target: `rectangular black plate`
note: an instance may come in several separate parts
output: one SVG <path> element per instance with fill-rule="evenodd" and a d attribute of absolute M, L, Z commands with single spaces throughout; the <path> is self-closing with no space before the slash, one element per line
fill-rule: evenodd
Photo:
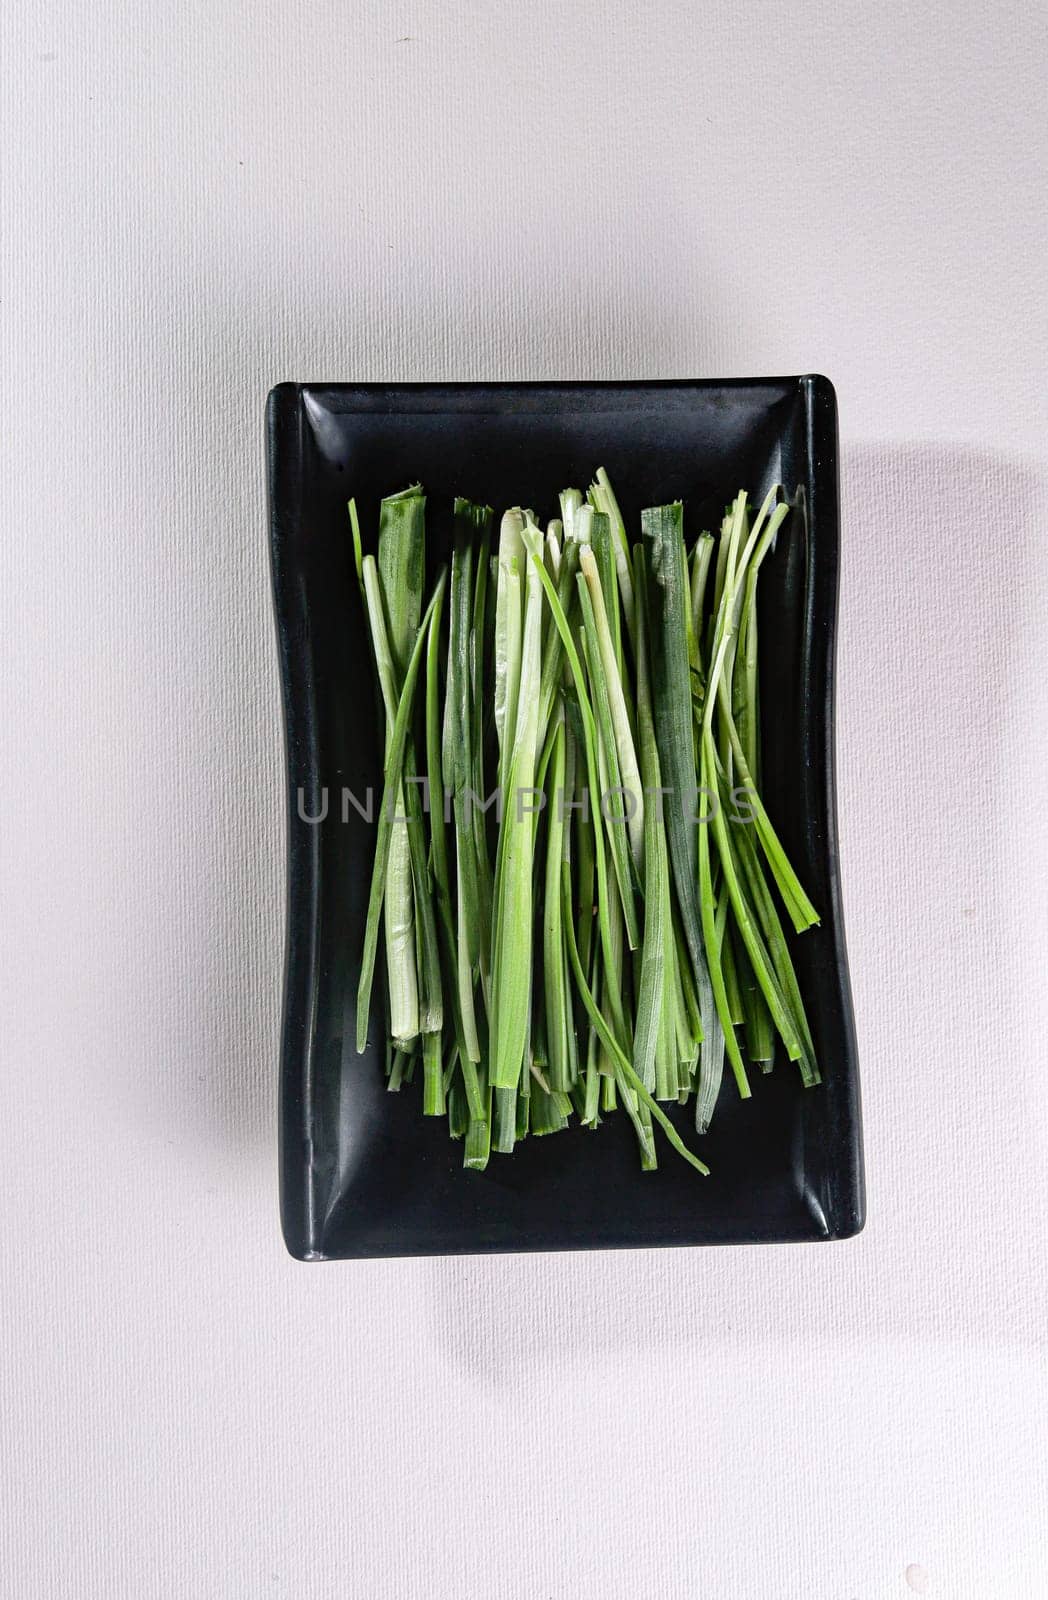
<path fill-rule="evenodd" d="M 287 739 L 289 902 L 280 1109 L 282 1223 L 290 1253 L 309 1260 L 364 1256 L 842 1238 L 862 1228 L 864 1208 L 858 1078 L 840 899 L 833 785 L 833 662 L 838 560 L 837 428 L 834 391 L 822 377 L 738 381 L 479 385 L 280 385 L 269 396 L 267 423 L 272 565 Z M 642 1174 L 626 1117 L 527 1142 L 480 1174 L 462 1170 L 462 1144 L 450 1141 L 444 1120 L 423 1120 L 417 1087 L 392 1096 L 385 1090 L 380 1043 L 361 1058 L 354 1053 L 354 1001 L 374 832 L 352 809 L 343 823 L 340 791 L 380 786 L 380 749 L 368 645 L 353 572 L 346 501 L 356 496 L 366 539 L 376 526 L 379 498 L 418 480 L 426 487 L 428 549 L 437 560 L 447 552 L 451 498 L 458 493 L 502 509 L 518 501 L 551 516 L 559 488 L 587 483 L 605 465 L 633 529 L 644 505 L 683 498 L 689 532 L 718 524 L 724 506 L 741 486 L 757 499 L 779 481 L 797 503 L 763 572 L 760 624 L 765 777 L 769 810 L 823 921 L 793 948 L 825 1082 L 806 1092 L 795 1068 L 781 1060 L 771 1075 L 753 1074 L 753 1099 L 742 1104 L 727 1073 L 711 1132 L 700 1144 L 713 1176 L 702 1179 L 662 1143 L 658 1172 Z M 330 804 L 322 824 L 301 821 L 319 813 L 325 786 Z"/>

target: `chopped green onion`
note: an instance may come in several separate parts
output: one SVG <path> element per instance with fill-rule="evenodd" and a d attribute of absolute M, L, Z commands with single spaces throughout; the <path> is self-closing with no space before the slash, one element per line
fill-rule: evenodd
<path fill-rule="evenodd" d="M 441 609 L 447 573 L 441 571 L 424 620 L 409 659 L 386 752 L 385 779 L 376 835 L 375 857 L 369 901 L 357 999 L 357 1050 L 362 1054 L 366 1048 L 370 1014 L 370 1001 L 379 929 L 388 882 L 390 847 L 395 825 L 393 803 L 401 788 L 405 756 L 414 704 L 414 694 L 425 643 L 425 630 L 432 615 Z"/>
<path fill-rule="evenodd" d="M 526 1048 L 531 988 L 534 831 L 530 809 L 525 813 L 525 795 L 533 805 L 541 670 L 542 605 L 539 573 L 545 576 L 542 564 L 542 536 L 536 526 L 516 512 L 503 518 L 503 542 L 500 551 L 500 578 L 506 571 L 504 630 L 496 641 L 496 697 L 500 680 L 503 686 L 502 769 L 502 819 L 496 867 L 493 943 L 490 1083 L 494 1089 L 512 1088 L 519 1082 Z M 518 648 L 516 627 L 508 622 L 521 581 L 517 548 L 528 554 L 523 624 Z M 500 660 L 500 647 L 508 653 Z"/>
<path fill-rule="evenodd" d="M 725 1056 L 740 1098 L 751 1098 L 748 1064 L 770 1072 L 779 1040 L 807 1087 L 819 1082 L 819 1066 L 783 919 L 797 934 L 819 921 L 771 821 L 761 779 L 757 583 L 790 509 L 773 489 L 753 516 L 745 492 L 734 497 L 715 536 L 704 532 L 686 546 L 682 504 L 646 508 L 633 549 L 612 484 L 601 467 L 588 493 L 568 488 L 544 530 L 531 511 L 512 506 L 501 517 L 496 556 L 491 556 L 492 509 L 456 499 L 449 570 L 440 569 L 425 609 L 425 497 L 419 485 L 382 500 L 375 554 L 367 553 L 355 502 L 348 502 L 354 565 L 366 615 L 385 723 L 383 784 L 357 994 L 356 1045 L 366 1049 L 379 938 L 386 942 L 386 1087 L 396 1093 L 420 1075 L 423 1114 L 445 1116 L 469 1170 L 577 1123 L 591 1131 L 619 1110 L 633 1126 L 642 1171 L 657 1168 L 659 1133 L 693 1169 L 707 1172 L 672 1120 L 694 1095 L 694 1128 L 707 1132 L 721 1091 Z M 497 812 L 484 788 L 489 773 L 497 783 Z M 424 712 L 415 705 L 424 660 Z"/>

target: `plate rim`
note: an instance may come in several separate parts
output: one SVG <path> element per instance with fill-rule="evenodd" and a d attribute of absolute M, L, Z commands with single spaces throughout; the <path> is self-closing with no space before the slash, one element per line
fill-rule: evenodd
<path fill-rule="evenodd" d="M 280 1057 L 279 1120 L 280 1213 L 285 1245 L 294 1259 L 309 1261 L 401 1255 L 520 1253 L 561 1249 L 696 1248 L 704 1245 L 842 1240 L 860 1234 L 867 1218 L 859 1073 L 841 890 L 836 780 L 836 663 L 840 520 L 837 407 L 834 386 L 820 373 L 776 377 L 595 379 L 485 381 L 279 382 L 268 392 L 265 411 L 270 571 L 280 671 L 286 795 L 285 952 Z M 836 1091 L 843 1094 L 850 1137 L 839 1164 L 849 1191 L 831 1222 L 814 1218 L 811 1232 L 787 1227 L 697 1239 L 651 1238 L 558 1243 L 414 1242 L 406 1249 L 324 1249 L 324 1224 L 304 1176 L 312 1159 L 305 1063 L 310 1041 L 309 1003 L 320 953 L 314 916 L 302 914 L 316 905 L 319 852 L 316 832 L 290 826 L 298 791 L 316 770 L 308 761 L 312 730 L 302 724 L 284 557 L 303 502 L 306 399 L 309 393 L 380 400 L 395 393 L 439 396 L 547 394 L 606 391 L 625 393 L 762 390 L 800 391 L 805 401 L 808 515 L 818 530 L 819 557 L 809 572 L 805 634 L 807 680 L 822 689 L 823 760 L 816 787 L 826 825 L 825 849 L 846 1060 Z M 340 414 L 376 409 L 346 405 Z"/>

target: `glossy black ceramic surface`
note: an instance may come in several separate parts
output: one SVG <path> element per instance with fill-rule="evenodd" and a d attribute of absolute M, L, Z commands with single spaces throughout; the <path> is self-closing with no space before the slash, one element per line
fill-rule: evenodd
<path fill-rule="evenodd" d="M 838 570 L 837 424 L 834 390 L 822 377 L 709 382 L 486 385 L 281 385 L 269 395 L 267 422 L 271 555 L 286 728 L 288 819 L 288 928 L 280 1100 L 282 1222 L 288 1249 L 302 1258 L 809 1240 L 847 1237 L 863 1226 L 864 1198 L 857 1065 L 840 898 L 833 783 L 834 649 Z M 465 1172 L 444 1120 L 423 1120 L 419 1086 L 386 1092 L 378 1024 L 366 1056 L 354 1052 L 354 1002 L 374 834 L 351 806 L 343 822 L 340 792 L 381 784 L 380 741 L 366 633 L 353 571 L 346 502 L 356 496 L 366 541 L 374 536 L 379 498 L 417 480 L 427 488 L 427 542 L 434 563 L 447 551 L 452 497 L 458 493 L 502 508 L 519 501 L 551 516 L 560 487 L 586 484 L 605 465 L 632 530 L 642 506 L 682 497 L 688 530 L 717 525 L 724 505 L 741 486 L 757 499 L 777 480 L 797 502 L 762 573 L 760 625 L 765 797 L 768 808 L 823 921 L 792 947 L 824 1080 L 809 1091 L 784 1059 L 768 1077 L 752 1072 L 753 1099 L 742 1104 L 727 1072 L 712 1131 L 696 1145 L 713 1172 L 704 1180 L 661 1142 L 659 1171 L 641 1173 L 628 1119 L 616 1114 L 595 1132 L 575 1128 L 492 1157 L 486 1173 Z M 326 787 L 329 813 L 319 825 L 300 819 L 318 814 Z M 690 1140 L 690 1106 L 678 1118 Z"/>

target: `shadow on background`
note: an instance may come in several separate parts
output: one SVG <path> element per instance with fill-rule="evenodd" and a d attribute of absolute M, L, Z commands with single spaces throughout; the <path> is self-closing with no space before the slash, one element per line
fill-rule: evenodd
<path fill-rule="evenodd" d="M 1048 599 L 1036 593 L 1035 545 L 1046 485 L 1023 463 L 972 448 L 851 446 L 843 451 L 843 533 L 838 680 L 838 782 L 845 916 L 856 1005 L 866 1133 L 869 1218 L 864 1236 L 842 1245 L 449 1260 L 428 1263 L 437 1335 L 463 1367 L 492 1384 L 521 1366 L 585 1360 L 607 1352 L 796 1339 L 914 1337 L 1026 1342 L 1044 1336 L 1040 1295 L 1048 1260 L 1042 1221 L 1045 1148 L 1043 910 L 1023 900 L 1022 864 L 1031 811 L 1017 778 L 1030 731 L 1023 724 L 1024 691 L 1047 666 L 1028 659 L 1023 619 Z"/>

